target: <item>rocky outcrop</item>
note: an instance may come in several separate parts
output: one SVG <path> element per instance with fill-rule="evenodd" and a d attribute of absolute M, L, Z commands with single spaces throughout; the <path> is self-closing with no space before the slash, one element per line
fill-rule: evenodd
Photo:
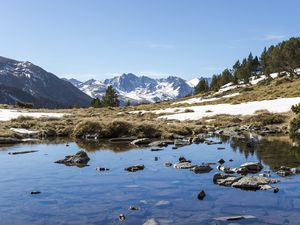
<path fill-rule="evenodd" d="M 278 175 L 283 177 L 296 174 L 299 173 L 300 173 L 300 167 L 296 168 L 287 167 L 285 166 L 281 166 L 279 170 L 276 172 Z"/>
<path fill-rule="evenodd" d="M 192 172 L 193 170 L 193 172 L 198 174 L 201 173 L 207 173 L 211 171 L 212 170 L 214 169 L 212 168 L 208 165 L 198 165 L 200 166 L 196 166 L 191 169 Z"/>

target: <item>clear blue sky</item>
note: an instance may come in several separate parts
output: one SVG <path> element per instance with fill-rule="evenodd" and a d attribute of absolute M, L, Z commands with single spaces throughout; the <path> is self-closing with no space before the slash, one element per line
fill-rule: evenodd
<path fill-rule="evenodd" d="M 91 78 L 102 79 L 118 74 L 131 72 L 156 76 L 177 75 L 187 79 L 195 77 L 206 76 L 221 72 L 224 68 L 229 67 L 238 59 L 248 55 L 251 50 L 253 54 L 259 54 L 264 46 L 269 46 L 292 36 L 299 36 L 300 14 L 299 16 L 300 0 L 253 0 L 249 1 L 239 0 L 162 0 L 32 0 L 0 0 L 0 55 L 11 58 L 30 61 L 61 77 L 73 77 L 83 80 Z"/>

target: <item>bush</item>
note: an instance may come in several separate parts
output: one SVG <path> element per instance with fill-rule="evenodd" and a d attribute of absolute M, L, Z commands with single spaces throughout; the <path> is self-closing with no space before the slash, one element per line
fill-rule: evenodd
<path fill-rule="evenodd" d="M 31 103 L 22 102 L 17 100 L 16 102 L 16 106 L 22 108 L 33 108 L 33 104 Z"/>
<path fill-rule="evenodd" d="M 291 109 L 295 114 L 299 114 L 300 112 L 300 103 L 296 105 L 293 105 Z"/>
<path fill-rule="evenodd" d="M 73 132 L 73 135 L 78 138 L 82 138 L 84 135 L 89 134 L 96 134 L 100 136 L 100 135 L 103 131 L 103 125 L 99 122 L 95 120 L 86 120 L 77 124 Z"/>
<path fill-rule="evenodd" d="M 300 138 L 300 116 L 298 116 L 294 118 L 290 123 L 290 135 L 291 137 L 295 137 Z"/>
<path fill-rule="evenodd" d="M 285 122 L 286 117 L 284 115 L 268 113 L 260 113 L 262 114 L 255 115 L 249 118 L 247 122 L 257 123 L 264 126 L 269 125 L 280 124 Z"/>

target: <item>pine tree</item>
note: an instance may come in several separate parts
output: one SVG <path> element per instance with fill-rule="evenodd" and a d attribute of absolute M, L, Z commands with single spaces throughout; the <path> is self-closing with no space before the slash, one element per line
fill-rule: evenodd
<path fill-rule="evenodd" d="M 95 108 L 99 108 L 102 107 L 102 103 L 100 99 L 98 98 L 96 98 L 91 101 L 91 106 Z"/>
<path fill-rule="evenodd" d="M 125 106 L 127 107 L 131 106 L 131 103 L 129 99 L 128 99 Z"/>
<path fill-rule="evenodd" d="M 208 81 L 203 78 L 202 77 L 197 85 L 196 84 L 195 90 L 195 94 L 204 93 L 210 90 L 209 89 Z"/>
<path fill-rule="evenodd" d="M 104 107 L 117 107 L 119 106 L 119 102 L 117 93 L 116 92 L 111 85 L 109 86 L 108 87 L 105 93 L 105 94 L 102 99 L 102 103 Z"/>

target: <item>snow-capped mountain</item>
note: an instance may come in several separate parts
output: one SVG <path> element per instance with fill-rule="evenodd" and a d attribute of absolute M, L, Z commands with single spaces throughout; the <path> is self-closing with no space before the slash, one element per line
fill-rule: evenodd
<path fill-rule="evenodd" d="M 87 106 L 90 104 L 91 98 L 87 95 L 76 88 L 68 82 L 59 78 L 53 74 L 46 71 L 30 62 L 24 61 L 18 61 L 2 57 L 0 57 L 0 90 L 1 94 L 0 99 L 0 103 L 11 104 L 15 104 L 16 100 L 30 102 L 37 107 L 46 107 L 53 108 L 75 106 Z"/>
<path fill-rule="evenodd" d="M 131 73 L 124 74 L 102 81 L 98 81 L 93 79 L 83 82 L 81 82 L 75 79 L 68 80 L 75 86 L 85 93 L 93 98 L 102 98 L 105 92 L 106 88 L 110 85 L 118 92 L 120 100 L 123 104 L 129 100 L 132 104 L 149 103 L 175 99 L 187 96 L 194 92 L 194 88 L 198 83 L 200 79 L 196 78 L 190 81 L 187 81 L 181 78 L 173 76 L 170 76 L 166 78 L 155 79 L 145 76 L 137 76 Z"/>

